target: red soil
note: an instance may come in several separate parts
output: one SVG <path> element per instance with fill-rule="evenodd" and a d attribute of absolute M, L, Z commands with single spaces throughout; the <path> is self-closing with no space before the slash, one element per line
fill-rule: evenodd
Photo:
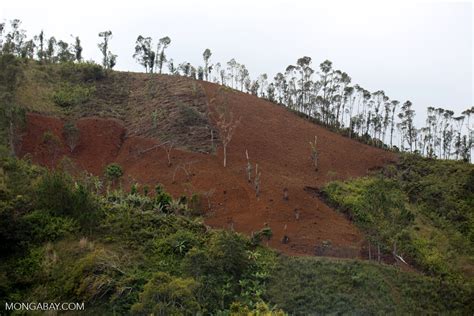
<path fill-rule="evenodd" d="M 205 219 L 206 223 L 212 227 L 233 228 L 237 231 L 250 234 L 268 225 L 272 230 L 273 236 L 268 245 L 289 255 L 315 255 L 315 247 L 328 240 L 333 248 L 324 254 L 342 257 L 360 257 L 364 242 L 360 231 L 347 219 L 304 190 L 305 186 L 320 187 L 331 180 L 362 176 L 370 169 L 377 168 L 396 159 L 394 154 L 348 139 L 296 116 L 282 108 L 264 100 L 239 92 L 229 93 L 229 105 L 235 116 L 242 118 L 234 136 L 228 147 L 227 168 L 223 167 L 223 148 L 219 148 L 217 156 L 176 150 L 172 152 L 172 166 L 168 168 L 165 150 L 159 148 L 140 154 L 144 150 L 160 143 L 156 140 L 140 137 L 124 137 L 126 131 L 119 121 L 96 118 L 83 118 L 76 123 L 81 132 L 81 142 L 71 155 L 65 146 L 59 152 L 72 158 L 78 165 L 95 174 L 101 174 L 105 165 L 115 161 L 123 167 L 128 181 L 135 181 L 152 186 L 161 182 L 172 195 L 194 192 L 214 192 L 210 198 L 212 206 Z M 51 165 L 51 158 L 42 146 L 42 134 L 49 129 L 63 139 L 61 134 L 63 123 L 57 118 L 29 114 L 26 133 L 22 147 L 22 154 L 31 153 L 33 161 L 46 165 Z M 261 195 L 257 199 L 253 186 L 247 182 L 245 152 L 247 148 L 253 166 L 257 162 L 261 173 Z M 315 172 L 312 166 L 309 143 L 318 135 L 319 171 Z M 219 86 L 206 82 L 202 83 L 209 100 L 214 97 Z M 286 186 L 289 192 L 289 201 L 283 200 L 283 190 Z M 183 166 L 193 174 L 188 182 Z M 280 242 L 285 234 L 289 237 L 289 244 Z M 300 219 L 295 220 L 294 209 L 299 209 Z"/>

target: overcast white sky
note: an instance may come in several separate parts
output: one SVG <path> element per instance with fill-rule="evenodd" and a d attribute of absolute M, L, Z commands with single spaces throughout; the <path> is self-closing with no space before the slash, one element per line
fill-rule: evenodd
<path fill-rule="evenodd" d="M 246 65 L 253 77 L 265 72 L 272 77 L 304 54 L 313 58 L 314 69 L 325 59 L 331 60 L 335 68 L 346 71 L 356 83 L 371 91 L 384 90 L 389 97 L 403 101 L 408 99 L 413 102 L 421 124 L 427 106 L 452 108 L 458 113 L 473 105 L 473 47 L 472 2 L 355 1 L 250 1 L 246 0 L 228 1 L 187 1 L 181 0 L 159 1 L 21 1 L 3 0 L 0 6 L 0 20 L 21 19 L 30 37 L 42 30 L 49 36 L 72 41 L 71 34 L 80 36 L 83 42 L 85 58 L 100 61 L 100 54 L 97 45 L 99 31 L 111 29 L 114 37 L 111 43 L 111 50 L 118 55 L 117 70 L 143 71 L 132 58 L 136 38 L 139 34 L 157 39 L 167 35 L 173 39 L 167 54 L 177 62 L 188 61 L 195 65 L 202 64 L 202 51 L 209 47 L 213 53 L 211 60 L 225 62 L 233 58 Z"/>

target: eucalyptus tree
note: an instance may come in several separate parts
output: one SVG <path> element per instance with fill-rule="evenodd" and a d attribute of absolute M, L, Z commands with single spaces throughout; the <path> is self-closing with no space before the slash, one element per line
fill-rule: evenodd
<path fill-rule="evenodd" d="M 435 136 L 436 114 L 436 110 L 435 108 L 431 106 L 427 108 L 427 113 L 426 124 L 428 136 L 427 137 L 427 155 L 430 159 L 435 157 Z"/>
<path fill-rule="evenodd" d="M 322 112 L 323 116 L 322 118 L 326 124 L 329 124 L 330 104 L 329 96 L 330 92 L 330 86 L 332 67 L 332 62 L 328 60 L 326 60 L 320 64 L 320 72 L 322 87 L 323 94 L 322 99 L 323 97 Z"/>
<path fill-rule="evenodd" d="M 3 49 L 3 36 L 5 29 L 5 24 L 6 23 L 2 22 L 0 24 L 0 54 L 2 53 Z"/>
<path fill-rule="evenodd" d="M 411 152 L 413 151 L 413 147 L 414 139 L 416 133 L 414 129 L 413 121 L 415 113 L 412 109 L 412 104 L 410 101 L 406 101 L 402 106 L 399 114 L 401 131 L 403 132 L 402 139 L 402 147 L 405 139 L 408 143 Z"/>
<path fill-rule="evenodd" d="M 274 82 L 275 88 L 277 92 L 278 101 L 280 104 L 284 102 L 284 95 L 287 88 L 287 85 L 285 77 L 283 74 L 279 72 L 279 73 L 276 74 L 274 78 Z"/>
<path fill-rule="evenodd" d="M 202 66 L 198 66 L 197 71 L 197 79 L 200 80 L 204 80 L 204 68 Z"/>
<path fill-rule="evenodd" d="M 57 42 L 58 51 L 57 54 L 57 58 L 58 62 L 62 63 L 65 62 L 69 62 L 74 60 L 74 55 L 71 51 L 68 43 L 61 40 Z"/>
<path fill-rule="evenodd" d="M 252 82 L 249 75 L 245 80 L 244 83 L 244 85 L 246 93 L 250 93 L 251 89 Z"/>
<path fill-rule="evenodd" d="M 24 42 L 21 48 L 20 57 L 25 58 L 33 59 L 34 57 L 35 48 L 36 46 L 33 39 L 31 39 L 29 40 Z"/>
<path fill-rule="evenodd" d="M 22 53 L 24 42 L 26 38 L 26 31 L 20 28 L 21 26 L 21 22 L 18 18 L 10 21 L 10 31 L 6 34 L 2 49 L 4 53 L 9 53 L 14 55 L 20 57 Z"/>
<path fill-rule="evenodd" d="M 258 80 L 253 80 L 250 85 L 250 93 L 253 95 L 258 96 L 259 85 Z"/>
<path fill-rule="evenodd" d="M 43 61 L 45 58 L 45 39 L 43 30 L 41 30 L 41 32 L 37 35 L 34 36 L 34 40 L 36 41 L 37 53 L 37 58 L 41 61 Z"/>
<path fill-rule="evenodd" d="M 275 87 L 273 82 L 267 86 L 266 93 L 266 98 L 271 102 L 275 102 Z"/>
<path fill-rule="evenodd" d="M 219 83 L 219 79 L 221 79 L 221 64 L 222 63 L 218 62 L 215 65 L 214 70 L 216 75 L 214 77 L 212 82 Z M 224 84 L 222 80 L 221 82 L 222 86 Z"/>
<path fill-rule="evenodd" d="M 204 77 L 207 82 L 208 80 L 208 76 L 210 71 L 209 70 L 209 60 L 212 55 L 212 54 L 211 50 L 207 48 L 208 49 L 205 49 L 203 53 L 204 65 Z"/>
<path fill-rule="evenodd" d="M 268 76 L 266 73 L 264 73 L 260 75 L 257 80 L 258 83 L 260 88 L 260 97 L 265 97 L 265 91 L 268 85 L 268 80 L 267 82 Z"/>
<path fill-rule="evenodd" d="M 145 72 L 148 73 L 148 72 L 153 73 L 155 62 L 155 58 L 156 54 L 152 49 L 152 41 L 151 37 L 144 37 L 141 35 L 139 35 L 136 41 L 135 52 L 133 56 L 137 61 L 137 62 L 145 68 Z"/>
<path fill-rule="evenodd" d="M 108 31 L 104 31 L 99 33 L 98 35 L 101 39 L 102 37 L 102 42 L 98 44 L 98 46 L 103 56 L 102 63 L 103 67 L 107 69 L 111 68 L 115 65 L 116 55 L 113 55 L 109 49 L 109 42 L 112 38 L 112 33 L 109 29 Z"/>
<path fill-rule="evenodd" d="M 160 74 L 162 73 L 162 69 L 164 64 L 166 61 L 165 49 L 170 45 L 171 41 L 170 37 L 166 36 L 164 37 L 159 39 L 159 41 L 157 45 L 156 58 L 156 64 L 158 68 Z"/>
<path fill-rule="evenodd" d="M 349 122 L 349 138 L 353 137 L 352 136 L 353 128 L 353 122 L 352 118 L 354 105 L 355 101 L 355 88 L 351 86 L 346 86 L 344 90 L 344 104 L 343 113 L 342 117 L 341 124 L 344 128 L 344 118 L 345 114 L 348 114 Z M 346 105 L 347 103 L 348 107 L 347 109 Z"/>
<path fill-rule="evenodd" d="M 177 69 L 174 65 L 174 61 L 172 58 L 168 60 L 168 70 L 172 75 L 177 74 Z"/>
<path fill-rule="evenodd" d="M 306 82 L 310 80 L 309 79 L 314 71 L 310 68 L 311 62 L 311 57 L 305 56 L 303 56 L 297 60 L 296 66 L 296 70 L 299 71 L 301 78 L 299 81 L 300 89 L 300 95 L 298 99 L 299 101 L 298 103 L 300 108 L 304 108 L 304 105 L 306 101 L 305 97 L 307 93 L 306 91 L 308 88 L 306 84 Z"/>
<path fill-rule="evenodd" d="M 298 92 L 296 81 L 296 67 L 293 65 L 288 65 L 285 71 L 285 75 L 287 79 L 288 84 L 288 88 L 286 92 L 286 103 L 289 108 L 294 109 L 294 106 L 297 105 L 297 90 Z"/>
<path fill-rule="evenodd" d="M 180 64 L 179 64 L 178 68 L 182 73 L 183 76 L 187 76 L 187 77 L 191 76 L 192 72 L 192 67 L 190 63 L 188 62 L 184 62 Z"/>
<path fill-rule="evenodd" d="M 442 147 L 443 151 L 443 158 L 448 159 L 450 155 L 451 148 L 454 131 L 453 130 L 453 125 L 452 123 L 454 112 L 450 110 L 445 110 L 443 116 L 443 128 L 442 135 L 443 143 Z"/>
<path fill-rule="evenodd" d="M 55 61 L 55 60 L 56 40 L 54 36 L 53 36 L 49 38 L 47 42 L 47 47 L 45 53 L 45 59 L 49 62 L 54 63 Z"/>
<path fill-rule="evenodd" d="M 83 48 L 82 48 L 80 39 L 77 35 L 74 39 L 73 50 L 75 59 L 77 62 L 81 62 L 83 58 L 82 55 Z"/>
<path fill-rule="evenodd" d="M 391 103 L 391 117 L 390 121 L 391 125 L 390 134 L 390 147 L 393 147 L 393 135 L 395 123 L 395 113 L 397 108 L 400 103 L 398 100 L 392 100 Z"/>
<path fill-rule="evenodd" d="M 245 65 L 241 64 L 243 65 L 239 65 L 238 71 L 238 75 L 240 86 L 240 91 L 243 91 L 244 85 L 246 81 L 246 80 L 250 78 L 250 74 Z"/>
<path fill-rule="evenodd" d="M 458 160 L 460 155 L 461 155 L 462 149 L 462 133 L 464 122 L 466 117 L 462 115 L 461 116 L 453 117 L 454 122 L 456 125 L 456 130 L 455 149 L 455 159 Z"/>
<path fill-rule="evenodd" d="M 341 126 L 344 126 L 344 115 L 346 107 L 346 105 L 349 100 L 346 89 L 349 85 L 351 82 L 351 78 L 346 72 L 342 72 L 341 75 L 340 81 L 341 83 L 339 92 L 341 101 L 341 106 L 337 111 L 336 121 L 339 121 L 339 117 L 341 114 Z"/>
<path fill-rule="evenodd" d="M 234 58 L 231 59 L 231 60 L 227 62 L 228 69 L 229 73 L 229 77 L 231 81 L 231 87 L 234 88 L 234 84 L 235 72 L 238 64 Z"/>

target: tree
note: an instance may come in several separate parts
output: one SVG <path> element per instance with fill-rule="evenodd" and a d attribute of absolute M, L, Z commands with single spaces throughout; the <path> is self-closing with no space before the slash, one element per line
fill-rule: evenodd
<path fill-rule="evenodd" d="M 238 75 L 240 86 L 240 91 L 244 91 L 243 90 L 246 80 L 248 80 L 250 76 L 249 72 L 246 67 L 245 65 L 239 65 L 238 71 Z"/>
<path fill-rule="evenodd" d="M 118 179 L 119 180 L 122 177 L 123 173 L 122 167 L 119 165 L 115 163 L 110 163 L 112 164 L 107 165 L 104 172 L 105 177 L 114 185 Z"/>
<path fill-rule="evenodd" d="M 55 59 L 55 52 L 56 40 L 53 36 L 48 39 L 47 48 L 45 53 L 45 57 L 48 62 L 52 62 L 53 64 L 56 60 Z"/>
<path fill-rule="evenodd" d="M 21 29 L 20 30 L 21 22 L 18 18 L 10 21 L 10 28 L 11 28 L 10 32 L 6 34 L 6 40 L 2 48 L 4 53 L 11 54 L 16 55 L 14 56 L 20 57 L 23 49 L 24 40 L 26 39 L 26 34 L 25 30 Z"/>
<path fill-rule="evenodd" d="M 112 69 L 115 64 L 117 56 L 112 54 L 109 49 L 109 42 L 112 38 L 112 33 L 109 29 L 108 31 L 104 31 L 99 33 L 98 35 L 101 39 L 102 37 L 102 42 L 98 44 L 98 46 L 103 56 L 102 63 L 103 67 L 106 69 Z"/>
<path fill-rule="evenodd" d="M 223 166 L 226 167 L 227 163 L 227 147 L 231 140 L 240 121 L 240 119 L 236 120 L 233 115 L 228 106 L 228 102 L 226 93 L 224 89 L 220 87 L 217 97 L 212 100 L 215 105 L 215 118 L 216 124 L 220 132 L 220 137 L 223 147 L 224 160 L 223 161 Z"/>
<path fill-rule="evenodd" d="M 34 58 L 35 44 L 33 39 L 26 41 L 21 48 L 20 57 L 23 58 L 27 58 L 32 59 Z"/>
<path fill-rule="evenodd" d="M 306 56 L 299 58 L 297 61 L 297 65 L 296 69 L 300 72 L 301 77 L 300 82 L 300 90 L 299 105 L 301 109 L 303 109 L 305 104 L 306 104 L 306 94 L 307 96 L 306 90 L 310 87 L 305 83 L 308 82 L 310 77 L 314 71 L 310 68 L 311 61 L 311 57 Z"/>
<path fill-rule="evenodd" d="M 404 135 L 402 135 L 402 146 L 403 144 L 403 139 L 407 140 L 410 147 L 410 151 L 413 151 L 413 147 L 415 132 L 413 124 L 413 120 L 415 112 L 412 109 L 412 103 L 409 101 L 407 101 L 402 105 L 401 112 L 399 113 L 399 117 L 401 121 L 400 124 L 401 129 L 404 133 Z"/>
<path fill-rule="evenodd" d="M 37 42 L 36 47 L 38 47 L 37 54 L 38 59 L 41 61 L 43 61 L 45 57 L 45 41 L 43 29 L 38 35 L 34 36 L 34 40 Z"/>
<path fill-rule="evenodd" d="M 390 140 L 390 147 L 393 147 L 393 136 L 395 121 L 395 113 L 398 106 L 400 102 L 396 100 L 393 100 L 391 103 L 391 123 Z"/>
<path fill-rule="evenodd" d="M 15 105 L 15 97 L 17 89 L 23 76 L 22 68 L 18 59 L 11 54 L 0 54 L 0 116 L 1 128 L 6 130 L 8 142 L 11 154 L 14 157 L 16 144 L 18 140 L 19 134 L 17 131 L 24 121 L 24 111 Z"/>
<path fill-rule="evenodd" d="M 74 60 L 75 56 L 70 50 L 69 48 L 69 44 L 61 40 L 57 43 L 58 48 L 57 59 L 57 60 L 62 63 L 72 61 Z"/>
<path fill-rule="evenodd" d="M 233 57 L 231 60 L 227 62 L 227 64 L 229 72 L 229 77 L 231 80 L 231 87 L 234 88 L 234 85 L 235 71 L 237 67 L 237 63 Z"/>
<path fill-rule="evenodd" d="M 159 39 L 156 56 L 157 54 L 157 59 L 156 63 L 158 67 L 160 75 L 162 72 L 162 68 L 167 59 L 166 60 L 165 50 L 170 44 L 171 43 L 171 39 L 167 36 L 160 39 Z"/>
<path fill-rule="evenodd" d="M 73 48 L 75 59 L 77 62 L 81 62 L 83 58 L 82 59 L 82 55 L 83 47 L 82 49 L 80 38 L 77 36 L 76 35 Z M 110 66 L 110 61 L 109 64 Z M 109 67 L 112 68 L 114 67 Z"/>
<path fill-rule="evenodd" d="M 207 49 L 204 50 L 203 54 L 204 64 L 205 62 L 204 69 L 204 76 L 206 81 L 208 81 L 209 69 L 209 60 L 212 55 L 212 54 L 211 50 L 207 48 Z"/>
<path fill-rule="evenodd" d="M 5 29 L 5 23 L 0 23 L 0 53 L 2 53 L 3 49 L 3 36 Z"/>
<path fill-rule="evenodd" d="M 152 41 L 151 37 L 144 37 L 139 34 L 136 41 L 135 52 L 133 56 L 137 61 L 140 64 L 145 68 L 145 72 L 148 73 L 148 72 L 153 73 L 153 70 L 155 62 L 155 53 L 152 49 Z"/>
<path fill-rule="evenodd" d="M 329 91 L 330 74 L 332 70 L 332 62 L 328 60 L 325 60 L 324 62 L 320 64 L 320 70 L 322 74 L 321 77 L 322 86 L 323 94 L 323 119 L 327 125 L 329 122 L 329 110 L 330 102 L 328 97 L 329 95 L 330 89 Z"/>
<path fill-rule="evenodd" d="M 260 88 L 260 97 L 265 97 L 265 93 L 264 92 L 268 84 L 268 80 L 267 82 L 268 77 L 266 73 L 264 73 L 259 76 L 257 80 Z"/>

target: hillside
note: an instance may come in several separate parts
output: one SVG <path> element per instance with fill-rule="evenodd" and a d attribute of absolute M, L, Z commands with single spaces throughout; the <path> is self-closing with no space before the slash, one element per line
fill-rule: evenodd
<path fill-rule="evenodd" d="M 399 155 L 351 140 L 298 116 L 279 105 L 219 85 L 177 76 L 105 71 L 95 64 L 77 63 L 42 64 L 22 59 L 17 68 L 24 74 L 14 91 L 18 131 L 13 139 L 15 158 L 9 154 L 5 116 L 0 123 L 0 305 L 10 302 L 83 302 L 86 314 L 115 315 L 259 315 L 356 314 L 472 314 L 473 308 L 474 168 L 467 162 L 425 159 L 415 155 Z M 227 149 L 227 166 L 223 167 L 222 115 L 226 114 L 239 121 Z M 313 168 L 310 143 L 317 135 L 318 171 Z M 257 197 L 255 188 L 257 163 L 262 191 Z M 251 183 L 247 180 L 247 151 L 252 166 Z"/>
<path fill-rule="evenodd" d="M 342 180 L 365 175 L 371 170 L 379 168 L 396 159 L 393 154 L 343 137 L 296 116 L 275 104 L 235 90 L 225 89 L 223 100 L 215 101 L 221 89 L 218 85 L 175 76 L 114 72 L 111 76 L 97 81 L 92 97 L 83 104 L 74 106 L 56 116 L 40 109 L 27 116 L 26 130 L 21 147 L 21 155 L 30 154 L 34 161 L 46 166 L 56 165 L 63 155 L 70 157 L 77 166 L 100 176 L 108 163 L 116 162 L 124 168 L 124 185 L 128 186 L 135 182 L 151 186 L 160 183 L 176 197 L 188 192 L 198 192 L 209 198 L 209 207 L 205 207 L 205 222 L 212 227 L 232 228 L 249 235 L 267 226 L 272 229 L 273 237 L 267 244 L 287 254 L 314 255 L 316 247 L 329 242 L 332 248 L 325 251 L 327 255 L 345 257 L 359 257 L 363 251 L 364 239 L 360 231 L 343 216 L 312 196 L 310 188 L 319 188 L 331 180 Z M 217 145 L 216 153 L 212 151 L 211 129 L 217 143 L 218 131 L 212 114 L 219 102 L 225 102 L 232 113 L 240 122 L 228 147 L 228 167 L 223 167 L 222 146 Z M 65 145 L 62 130 L 65 120 L 75 122 L 80 131 L 80 142 L 71 154 Z M 245 153 L 247 149 L 254 169 L 256 163 L 261 173 L 261 194 L 257 199 L 253 185 L 247 182 Z M 50 130 L 61 139 L 61 146 L 52 158 L 43 141 L 43 134 Z M 318 136 L 319 170 L 313 171 L 309 142 Z M 172 141 L 176 148 L 171 151 L 172 166 L 169 167 L 164 147 L 153 148 L 166 141 Z M 283 188 L 288 188 L 289 200 L 283 200 Z M 284 234 L 290 239 L 286 245 L 282 243 Z M 298 221 L 295 217 L 295 210 L 300 213 Z M 27 89 L 19 95 L 29 94 Z"/>

